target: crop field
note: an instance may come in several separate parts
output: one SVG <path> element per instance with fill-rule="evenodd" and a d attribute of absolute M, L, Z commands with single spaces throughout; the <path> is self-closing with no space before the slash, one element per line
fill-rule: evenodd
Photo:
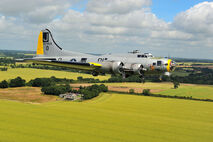
<path fill-rule="evenodd" d="M 213 138 L 213 103 L 207 102 L 185 100 L 160 98 L 130 95 L 125 95 L 110 93 L 105 93 L 96 98 L 95 99 L 83 102 L 73 102 L 59 101 L 40 104 L 35 104 L 23 103 L 14 101 L 0 100 L 0 141 L 5 142 L 29 142 L 47 141 L 56 142 L 60 141 L 67 142 L 81 142 L 85 141 L 90 142 L 139 142 L 143 141 L 150 142 L 163 142 L 167 141 L 176 142 L 211 142 Z"/>
<path fill-rule="evenodd" d="M 28 81 L 35 78 L 42 77 L 49 77 L 54 76 L 58 78 L 76 79 L 77 79 L 77 77 L 81 76 L 85 78 L 93 78 L 102 80 L 106 80 L 110 77 L 109 75 L 103 76 L 93 77 L 92 75 L 88 74 L 75 73 L 71 72 L 62 71 L 46 70 L 39 69 L 21 68 L 17 68 L 13 69 L 8 69 L 8 71 L 0 71 L 0 81 L 5 80 L 7 80 L 15 78 L 18 76 L 19 76 Z"/>
<path fill-rule="evenodd" d="M 180 64 L 189 65 L 193 65 L 191 64 L 198 65 L 196 64 L 201 65 L 213 65 L 213 63 L 199 62 L 180 62 L 176 63 L 179 65 Z"/>
<path fill-rule="evenodd" d="M 165 95 L 182 96 L 192 96 L 194 98 L 209 99 L 213 99 L 213 86 L 211 85 L 198 85 L 188 84 L 184 84 L 182 85 L 177 89 L 170 89 L 163 91 L 162 90 L 159 94 Z"/>
<path fill-rule="evenodd" d="M 43 95 L 41 91 L 41 88 L 37 87 L 17 87 L 19 88 L 14 88 L 0 89 L 0 99 L 13 100 L 22 102 L 35 103 L 42 103 L 51 101 L 55 101 L 59 99 L 59 97 L 51 95 Z"/>
<path fill-rule="evenodd" d="M 177 76 L 184 77 L 189 75 L 190 73 L 191 72 L 181 71 L 175 71 L 171 73 L 173 74 L 171 75 Z"/>
<path fill-rule="evenodd" d="M 152 93 L 164 95 L 177 96 L 188 96 L 188 97 L 192 96 L 193 98 L 206 99 L 213 99 L 213 85 L 203 85 L 185 84 L 180 84 L 179 88 L 178 89 L 174 89 L 172 83 L 152 83 L 149 82 L 145 83 L 107 83 L 103 83 L 108 86 L 109 90 L 114 91 L 124 92 L 128 92 L 130 88 L 131 89 L 135 89 L 133 90 L 137 93 L 142 93 L 143 89 L 150 89 Z M 71 84 L 71 86 L 76 87 L 83 86 L 87 86 L 92 84 Z"/>

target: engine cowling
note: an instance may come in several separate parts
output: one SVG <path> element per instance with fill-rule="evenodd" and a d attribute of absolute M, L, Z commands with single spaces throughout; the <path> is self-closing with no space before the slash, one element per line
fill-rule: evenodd
<path fill-rule="evenodd" d="M 144 73 L 144 69 L 142 64 L 132 64 L 132 69 L 135 74 L 143 75 Z"/>
<path fill-rule="evenodd" d="M 142 75 L 144 74 L 144 70 L 146 69 L 144 69 L 142 64 L 125 64 L 125 71 L 127 72 L 131 72 L 135 74 Z"/>
<path fill-rule="evenodd" d="M 102 64 L 101 70 L 106 71 L 104 72 L 109 72 L 117 74 L 122 74 L 124 71 L 124 67 L 123 69 L 124 64 L 122 62 L 118 61 L 111 61 L 107 62 L 104 62 L 100 63 Z"/>

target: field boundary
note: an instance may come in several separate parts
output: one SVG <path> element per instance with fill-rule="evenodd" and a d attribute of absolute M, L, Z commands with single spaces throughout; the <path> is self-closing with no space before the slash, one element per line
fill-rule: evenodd
<path fill-rule="evenodd" d="M 180 99 L 188 100 L 201 101 L 209 102 L 213 102 L 213 100 L 211 99 L 205 99 L 193 98 L 192 96 L 188 97 L 190 96 L 174 96 L 166 95 L 156 94 L 152 94 L 146 95 L 142 93 L 130 93 L 126 92 L 112 91 L 107 91 L 110 93 L 114 93 L 123 94 L 132 95 L 143 96 L 158 97 L 165 98 Z"/>

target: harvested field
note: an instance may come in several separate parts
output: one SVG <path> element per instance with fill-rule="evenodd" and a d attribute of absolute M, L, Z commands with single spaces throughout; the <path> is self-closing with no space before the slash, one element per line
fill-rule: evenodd
<path fill-rule="evenodd" d="M 49 95 L 42 95 L 41 89 L 36 87 L 21 87 L 19 88 L 14 88 L 4 89 L 0 89 L 0 99 L 14 100 L 23 102 L 40 103 L 55 101 L 59 98 L 57 96 Z"/>
<path fill-rule="evenodd" d="M 203 85 L 185 84 L 181 84 L 178 89 L 174 89 L 172 83 L 144 83 L 146 84 L 140 83 L 103 83 L 109 87 L 107 88 L 111 91 L 128 92 L 129 92 L 130 89 L 135 89 L 133 90 L 137 93 L 142 93 L 143 89 L 150 89 L 151 93 L 164 95 L 175 96 L 185 96 L 202 99 L 213 99 L 213 86 L 211 85 Z M 71 84 L 71 86 L 75 87 L 93 85 L 91 84 Z"/>
<path fill-rule="evenodd" d="M 130 89 L 134 89 L 134 92 L 137 93 L 142 93 L 143 89 L 147 89 L 146 87 L 142 88 L 144 87 L 139 88 L 141 87 L 128 87 L 125 85 L 118 86 L 117 84 L 111 84 L 113 83 L 107 84 L 109 83 L 103 83 L 108 86 L 109 91 L 125 92 L 129 92 Z M 87 87 L 85 86 L 90 86 L 93 84 L 86 84 L 82 83 L 84 84 L 71 84 L 72 87 L 77 88 L 81 86 Z M 157 93 L 166 90 L 164 89 L 154 89 L 156 88 L 149 90 L 153 93 Z"/>

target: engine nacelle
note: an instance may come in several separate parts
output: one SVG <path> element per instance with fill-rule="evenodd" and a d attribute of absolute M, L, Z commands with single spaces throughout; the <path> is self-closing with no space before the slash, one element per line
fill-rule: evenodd
<path fill-rule="evenodd" d="M 144 73 L 144 69 L 142 64 L 133 64 L 132 67 L 133 72 L 136 74 L 143 75 Z"/>
<path fill-rule="evenodd" d="M 144 69 L 142 64 L 125 64 L 125 68 L 127 72 L 133 72 L 134 74 L 143 75 L 144 74 L 144 70 L 146 69 Z"/>
<path fill-rule="evenodd" d="M 106 61 L 108 62 L 104 62 L 100 63 L 102 64 L 101 70 L 106 71 L 104 72 L 109 72 L 117 74 L 122 74 L 124 71 L 123 67 L 124 65 L 122 62 L 118 61 Z"/>

